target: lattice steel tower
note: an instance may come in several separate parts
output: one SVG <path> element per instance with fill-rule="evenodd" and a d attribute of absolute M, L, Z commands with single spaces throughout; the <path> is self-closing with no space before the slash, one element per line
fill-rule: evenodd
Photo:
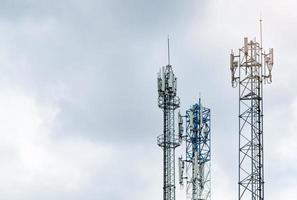
<path fill-rule="evenodd" d="M 261 37 L 261 44 L 254 39 L 249 41 L 248 38 L 244 38 L 244 46 L 239 49 L 238 55 L 234 55 L 233 51 L 231 52 L 230 59 L 230 65 L 232 81 L 232 87 L 239 87 L 239 190 L 238 196 L 239 200 L 264 200 L 264 172 L 263 137 L 263 84 L 270 83 L 272 82 L 272 77 L 271 73 L 273 65 L 273 49 L 269 49 L 267 53 L 262 49 L 262 35 Z"/>
<path fill-rule="evenodd" d="M 179 131 L 180 135 L 186 143 L 186 150 L 185 161 L 181 156 L 179 159 L 179 182 L 182 187 L 185 178 L 186 184 L 187 199 L 194 200 L 210 200 L 211 196 L 211 188 L 210 175 L 211 170 L 210 167 L 211 154 L 210 113 L 210 109 L 202 106 L 201 100 L 199 97 L 199 103 L 193 105 L 190 109 L 186 111 L 186 115 L 184 116 L 179 115 Z M 183 117 L 186 121 L 186 132 L 183 136 Z M 183 174 L 185 169 L 185 175 Z"/>
<path fill-rule="evenodd" d="M 166 67 L 162 67 L 162 71 L 159 72 L 157 80 L 158 86 L 158 105 L 163 111 L 163 134 L 157 137 L 157 142 L 159 146 L 163 148 L 163 200 L 175 200 L 175 148 L 180 145 L 180 141 L 179 137 L 175 134 L 175 130 L 174 121 L 175 110 L 179 107 L 180 101 L 179 97 L 177 95 L 177 79 L 174 74 L 172 67 L 170 64 L 169 39 L 168 40 L 168 64 Z"/>

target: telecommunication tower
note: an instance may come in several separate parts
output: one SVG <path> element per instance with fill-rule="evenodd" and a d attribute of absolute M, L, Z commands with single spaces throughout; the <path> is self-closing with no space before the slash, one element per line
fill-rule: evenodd
<path fill-rule="evenodd" d="M 187 199 L 194 200 L 210 200 L 211 196 L 211 187 L 210 176 L 211 168 L 210 170 L 211 150 L 210 117 L 210 109 L 202 106 L 201 99 L 200 97 L 198 104 L 194 104 L 190 109 L 186 111 L 186 116 L 179 115 L 179 132 L 181 139 L 182 137 L 186 144 L 186 151 L 185 160 L 181 156 L 179 159 L 179 182 L 182 187 L 186 179 L 186 185 Z M 186 122 L 186 132 L 183 136 L 183 117 Z"/>
<path fill-rule="evenodd" d="M 157 137 L 157 142 L 159 146 L 163 148 L 163 200 L 175 200 L 175 148 L 180 145 L 180 141 L 179 137 L 175 133 L 175 127 L 174 123 L 175 115 L 175 110 L 179 107 L 180 103 L 180 99 L 177 95 L 177 79 L 174 75 L 172 67 L 170 64 L 169 39 L 168 40 L 168 65 L 162 68 L 158 74 L 157 82 L 158 84 L 158 105 L 163 111 L 163 134 Z"/>
<path fill-rule="evenodd" d="M 230 63 L 232 87 L 239 87 L 239 173 L 239 185 L 238 196 L 239 200 L 264 200 L 264 166 L 263 143 L 263 84 L 270 84 L 272 81 L 273 53 L 273 49 L 269 49 L 269 51 L 265 52 L 262 47 L 262 20 L 260 20 L 261 35 L 260 44 L 255 39 L 249 41 L 248 38 L 244 38 L 244 45 L 239 50 L 238 54 L 234 55 L 233 50 L 230 55 Z"/>

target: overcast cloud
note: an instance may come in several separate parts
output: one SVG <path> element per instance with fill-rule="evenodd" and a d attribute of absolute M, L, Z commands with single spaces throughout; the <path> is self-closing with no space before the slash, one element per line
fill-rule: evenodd
<path fill-rule="evenodd" d="M 157 106 L 156 73 L 160 67 L 167 64 L 166 51 L 166 37 L 171 36 L 171 62 L 178 80 L 178 94 L 181 99 L 181 111 L 185 111 L 189 106 L 197 101 L 200 91 L 205 105 L 212 109 L 212 199 L 237 199 L 237 189 L 238 91 L 230 86 L 229 55 L 230 49 L 238 49 L 243 43 L 243 37 L 258 38 L 259 18 L 261 12 L 264 20 L 264 48 L 275 48 L 275 66 L 273 70 L 273 83 L 265 86 L 264 122 L 265 144 L 265 164 L 266 198 L 272 200 L 297 199 L 297 163 L 295 153 L 297 149 L 297 84 L 296 80 L 297 68 L 297 21 L 296 2 L 292 0 L 277 1 L 273 0 L 250 1 L 214 0 L 166 0 L 162 1 L 126 0 L 61 0 L 57 1 L 41 0 L 0 0 L 0 165 L 0 199 L 7 200 L 126 200 L 139 199 L 143 200 L 162 199 L 162 152 L 156 143 L 156 137 L 162 133 L 162 112 Z M 185 199 L 185 192 L 177 188 L 177 199 Z"/>

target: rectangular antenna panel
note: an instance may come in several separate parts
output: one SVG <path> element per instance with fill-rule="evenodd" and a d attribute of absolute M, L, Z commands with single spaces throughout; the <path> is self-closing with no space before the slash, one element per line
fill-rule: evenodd
<path fill-rule="evenodd" d="M 190 118 L 190 127 L 193 127 L 193 112 L 191 111 L 189 112 Z"/>
<path fill-rule="evenodd" d="M 172 71 L 170 71 L 169 74 L 168 86 L 171 88 L 172 88 L 174 83 L 173 84 L 174 77 L 172 76 L 174 76 Z"/>
<path fill-rule="evenodd" d="M 179 156 L 179 163 L 178 161 L 179 169 L 179 182 L 182 186 L 183 184 L 183 175 L 184 167 L 184 163 L 181 156 L 180 158 Z"/>
<path fill-rule="evenodd" d="M 247 54 L 248 52 L 248 39 L 246 36 L 244 39 L 244 53 Z"/>
<path fill-rule="evenodd" d="M 230 55 L 230 68 L 232 72 L 234 68 L 234 55 L 232 52 Z"/>

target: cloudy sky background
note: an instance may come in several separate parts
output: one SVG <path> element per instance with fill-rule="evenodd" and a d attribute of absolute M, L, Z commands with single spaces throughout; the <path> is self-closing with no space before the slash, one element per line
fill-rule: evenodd
<path fill-rule="evenodd" d="M 265 85 L 265 180 L 266 198 L 272 200 L 297 199 L 297 164 L 295 153 L 297 149 L 297 84 L 296 80 L 297 68 L 297 17 L 295 1 L 257 0 L 183 0 L 146 1 L 142 0 L 72 0 L 48 1 L 21 0 L 0 0 L 0 163 L 0 199 L 9 200 L 70 200 L 162 199 L 162 152 L 156 143 L 156 136 L 162 134 L 162 114 L 157 105 L 156 74 L 159 68 L 167 63 L 166 52 L 166 40 L 168 33 L 171 38 L 171 58 L 178 81 L 178 93 L 181 99 L 181 110 L 185 111 L 198 97 L 200 91 L 205 105 L 212 109 L 212 199 L 237 199 L 237 139 L 238 91 L 230 86 L 229 55 L 230 49 L 238 49 L 243 43 L 243 37 L 258 37 L 259 27 L 258 20 L 261 12 L 264 20 L 264 48 L 275 47 L 275 65 L 273 71 L 273 85 Z M 184 200 L 184 192 L 177 187 L 177 197 Z"/>

